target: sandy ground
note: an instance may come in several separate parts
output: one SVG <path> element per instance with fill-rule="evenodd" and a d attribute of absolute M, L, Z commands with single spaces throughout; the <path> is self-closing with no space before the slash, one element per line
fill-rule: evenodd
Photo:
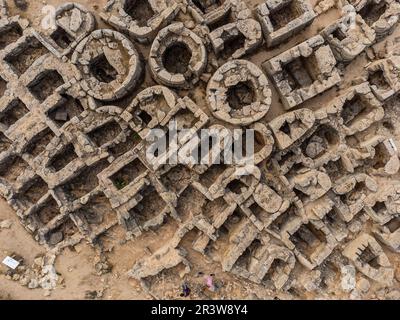
<path fill-rule="evenodd" d="M 64 280 L 62 285 L 55 289 L 50 296 L 45 296 L 45 291 L 41 289 L 32 290 L 22 286 L 18 283 L 7 279 L 4 275 L 0 273 L 0 299 L 84 299 L 87 291 L 102 291 L 102 299 L 148 299 L 152 297 L 145 293 L 136 281 L 128 279 L 126 273 L 131 266 L 149 250 L 153 252 L 163 244 L 159 239 L 168 239 L 174 231 L 174 225 L 170 222 L 165 228 L 158 231 L 158 238 L 150 233 L 124 244 L 119 243 L 112 235 L 121 231 L 117 228 L 107 235 L 107 239 L 103 239 L 110 250 L 107 254 L 107 259 L 113 267 L 112 271 L 105 275 L 97 276 L 94 264 L 97 253 L 92 247 L 84 243 L 78 245 L 71 249 L 65 249 L 56 261 L 56 270 Z M 270 293 L 261 287 L 250 284 L 222 272 L 219 265 L 206 261 L 200 256 L 194 256 L 189 259 L 201 267 L 193 269 L 186 280 L 190 281 L 193 291 L 193 298 L 253 298 L 257 297 L 274 298 Z M 44 250 L 21 225 L 16 215 L 4 200 L 0 199 L 0 220 L 10 219 L 13 223 L 10 229 L 0 229 L 0 258 L 13 253 L 17 253 L 24 258 L 26 265 L 31 265 L 36 257 L 44 254 Z M 317 19 L 311 26 L 284 44 L 272 50 L 267 50 L 263 47 L 247 58 L 259 66 L 266 60 L 280 53 L 318 33 L 322 27 L 337 19 L 340 14 L 338 10 L 332 10 Z M 167 272 L 154 285 L 157 292 L 162 292 L 164 298 L 179 298 L 181 279 L 177 273 L 172 274 Z M 42 18 L 41 10 L 44 5 L 58 5 L 62 0 L 49 0 L 47 1 L 30 1 L 29 9 L 25 12 L 21 12 L 15 8 L 11 0 L 10 15 L 18 14 L 30 20 L 35 27 L 39 26 Z M 360 75 L 367 61 L 365 54 L 361 54 L 346 70 L 344 78 L 344 88 Z M 206 274 L 212 272 L 223 285 L 222 289 L 217 293 L 211 293 L 203 290 L 204 284 L 202 276 L 196 276 L 199 271 Z M 315 110 L 337 95 L 339 91 L 335 88 L 310 101 L 306 106 Z M 264 120 L 268 121 L 285 112 L 272 85 L 273 95 L 272 107 Z M 106 0 L 95 1 L 81 0 L 75 0 L 97 14 L 105 4 Z M 204 98 L 204 94 L 194 94 L 195 101 L 206 111 L 207 107 Z M 397 273 L 400 273 L 399 259 L 396 255 L 390 254 L 390 259 L 397 267 Z M 390 117 L 396 122 L 400 121 L 399 116 L 399 110 L 393 110 Z M 345 298 L 346 296 L 339 292 L 331 292 L 331 298 Z M 262 0 L 246 0 L 252 9 Z M 394 39 L 400 35 L 400 27 L 395 33 L 386 39 Z M 375 46 L 377 51 L 383 48 L 385 40 Z M 400 145 L 400 136 L 398 128 L 396 134 L 398 145 Z M 141 53 L 146 57 L 146 49 L 140 46 Z M 306 298 L 315 298 L 313 294 L 307 294 Z M 98 19 L 99 27 L 106 26 Z M 280 298 L 286 298 L 283 292 Z M 146 82 L 142 87 L 150 84 Z M 315 4 L 317 0 L 310 1 Z"/>
<path fill-rule="evenodd" d="M 112 273 L 102 276 L 97 276 L 94 267 L 93 263 L 96 253 L 90 246 L 83 244 L 76 247 L 76 252 L 69 249 L 64 250 L 61 255 L 57 258 L 56 265 L 56 270 L 64 279 L 63 285 L 56 288 L 52 293 L 50 297 L 44 297 L 45 290 L 37 289 L 32 290 L 22 286 L 17 282 L 6 279 L 4 275 L 0 275 L 0 298 L 13 299 L 84 299 L 87 291 L 99 290 L 104 290 L 104 298 L 109 299 L 144 299 L 149 297 L 142 293 L 140 286 L 132 280 L 130 281 L 125 274 L 124 268 L 128 266 L 121 263 L 117 263 Z M 32 237 L 19 222 L 17 217 L 13 211 L 4 200 L 0 200 L 0 220 L 10 220 L 13 222 L 10 229 L 2 229 L 0 232 L 0 252 L 1 258 L 13 253 L 17 253 L 24 258 L 24 265 L 32 265 L 34 258 L 44 254 L 44 250 Z M 129 252 L 122 252 L 129 257 Z"/>

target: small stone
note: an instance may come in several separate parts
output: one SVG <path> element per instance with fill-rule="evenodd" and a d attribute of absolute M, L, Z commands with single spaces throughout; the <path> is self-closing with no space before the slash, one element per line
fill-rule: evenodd
<path fill-rule="evenodd" d="M 311 142 L 306 148 L 306 154 L 311 158 L 316 158 L 323 150 L 324 152 L 324 147 L 318 142 Z"/>
<path fill-rule="evenodd" d="M 67 121 L 68 119 L 68 114 L 66 109 L 64 108 L 61 108 L 57 109 L 55 116 L 55 120 L 60 121 Z"/>
<path fill-rule="evenodd" d="M 319 286 L 321 282 L 321 272 L 318 270 L 316 270 L 309 273 L 302 275 L 302 277 L 301 281 L 306 291 L 310 292 L 318 290 Z"/>
<path fill-rule="evenodd" d="M 63 233 L 61 232 L 56 232 L 52 233 L 49 239 L 49 244 L 51 245 L 55 245 L 62 241 L 63 239 Z"/>
<path fill-rule="evenodd" d="M 98 275 L 102 275 L 111 272 L 112 267 L 106 262 L 100 262 L 95 264 L 95 269 Z"/>
<path fill-rule="evenodd" d="M 369 60 L 373 61 L 375 58 L 375 54 L 373 50 L 369 48 L 366 50 L 365 51 L 367 56 Z"/>
<path fill-rule="evenodd" d="M 356 290 L 354 290 L 350 293 L 350 297 L 348 297 L 352 300 L 357 300 L 361 299 L 361 297 L 359 291 L 355 289 Z"/>
<path fill-rule="evenodd" d="M 82 12 L 78 9 L 76 8 L 72 10 L 72 12 L 70 22 L 70 28 L 73 32 L 77 32 L 81 26 L 83 22 L 82 16 Z"/>
<path fill-rule="evenodd" d="M 90 299 L 92 300 L 97 298 L 97 293 L 94 289 L 94 291 L 86 291 L 85 294 L 85 299 Z"/>
<path fill-rule="evenodd" d="M 23 11 L 27 10 L 28 6 L 28 4 L 26 0 L 14 0 L 14 3 L 17 8 Z"/>
<path fill-rule="evenodd" d="M 361 280 L 357 282 L 357 289 L 362 293 L 367 293 L 369 290 L 371 286 L 369 281 L 367 279 L 363 278 Z"/>
<path fill-rule="evenodd" d="M 26 277 L 24 277 L 19 280 L 19 284 L 22 286 L 27 286 L 29 282 L 29 279 Z"/>
<path fill-rule="evenodd" d="M 400 300 L 400 290 L 396 289 L 395 289 L 391 291 L 386 294 L 385 299 L 388 300 Z"/>
<path fill-rule="evenodd" d="M 399 266 L 396 270 L 395 275 L 396 280 L 400 282 L 400 268 Z"/>
<path fill-rule="evenodd" d="M 342 266 L 341 271 L 341 286 L 344 292 L 349 292 L 354 289 L 356 285 L 355 280 L 355 273 L 356 275 L 355 267 L 351 265 L 345 265 L 347 266 Z"/>
<path fill-rule="evenodd" d="M 102 223 L 103 219 L 103 215 L 99 212 L 88 211 L 85 216 L 88 222 L 88 223 L 92 224 L 96 224 L 97 225 Z"/>
<path fill-rule="evenodd" d="M 34 265 L 39 266 L 41 267 L 43 264 L 43 257 L 38 257 L 34 259 Z"/>
<path fill-rule="evenodd" d="M 0 222 L 0 229 L 9 229 L 12 225 L 13 224 L 12 220 L 4 220 Z"/>
<path fill-rule="evenodd" d="M 31 289 L 35 289 L 39 287 L 39 283 L 38 280 L 34 279 L 31 279 L 28 285 L 28 288 Z"/>

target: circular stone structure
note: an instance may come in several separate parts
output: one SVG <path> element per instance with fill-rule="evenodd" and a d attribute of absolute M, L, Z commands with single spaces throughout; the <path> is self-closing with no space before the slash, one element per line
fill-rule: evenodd
<path fill-rule="evenodd" d="M 207 51 L 201 39 L 195 33 L 184 27 L 183 23 L 174 23 L 160 30 L 151 47 L 149 58 L 149 63 L 152 74 L 155 80 L 161 84 L 172 87 L 181 88 L 187 88 L 196 83 L 206 67 L 207 61 Z"/>
<path fill-rule="evenodd" d="M 267 78 L 259 68 L 251 62 L 244 60 L 232 60 L 221 66 L 214 74 L 210 80 L 207 87 L 207 97 L 210 108 L 215 117 L 226 122 L 237 125 L 248 125 L 259 120 L 265 116 L 269 110 L 271 103 L 271 92 Z"/>
<path fill-rule="evenodd" d="M 110 101 L 121 98 L 124 96 L 136 86 L 142 73 L 143 69 L 139 54 L 135 47 L 129 39 L 120 33 L 109 29 L 101 29 L 93 32 L 78 45 L 72 57 L 72 61 L 83 72 L 83 87 L 89 95 L 97 99 L 105 101 Z"/>

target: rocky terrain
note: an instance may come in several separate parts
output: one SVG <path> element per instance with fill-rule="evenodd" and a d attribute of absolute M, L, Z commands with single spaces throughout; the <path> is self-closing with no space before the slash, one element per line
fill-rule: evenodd
<path fill-rule="evenodd" d="M 0 195 L 0 260 L 8 256 L 20 263 L 16 269 L 0 265 L 0 299 L 198 299 L 400 299 L 400 99 L 400 1 L 394 0 L 162 0 L 58 1 L 0 0 Z M 167 158 L 184 150 L 185 144 L 203 129 L 253 129 L 255 137 L 254 164 L 250 169 L 239 164 L 164 163 L 147 158 L 150 129 L 159 129 L 171 136 L 169 121 L 190 132 L 175 146 L 168 145 Z M 187 297 L 181 296 L 183 283 L 192 290 Z"/>

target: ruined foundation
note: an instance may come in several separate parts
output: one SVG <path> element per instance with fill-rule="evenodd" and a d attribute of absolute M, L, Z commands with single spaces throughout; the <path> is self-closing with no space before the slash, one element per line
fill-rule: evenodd
<path fill-rule="evenodd" d="M 153 297 L 161 297 L 156 279 L 162 275 L 168 281 L 179 282 L 177 275 L 191 277 L 207 264 L 230 279 L 241 279 L 242 287 L 256 285 L 261 295 L 303 299 L 311 292 L 324 297 L 340 288 L 340 269 L 350 265 L 356 269 L 357 277 L 384 288 L 398 288 L 400 279 L 395 277 L 400 249 L 399 102 L 400 51 L 392 34 L 396 35 L 400 6 L 396 0 L 347 1 L 340 4 L 355 12 L 353 22 L 343 11 L 336 20 L 326 21 L 308 0 L 263 1 L 252 13 L 248 1 L 236 0 L 212 1 L 194 0 L 176 1 L 118 0 L 108 2 L 99 15 L 108 28 L 96 26 L 94 12 L 76 3 L 61 4 L 56 10 L 56 28 L 50 31 L 31 26 L 27 19 L 11 15 L 4 4 L 0 8 L 0 193 L 15 211 L 24 227 L 45 249 L 58 251 L 85 242 L 98 249 L 109 232 L 118 230 L 118 241 L 134 247 L 149 235 L 157 240 L 157 250 L 146 249 L 138 259 L 132 259 L 128 275 L 139 282 Z M 181 150 L 193 135 L 210 128 L 255 129 L 254 167 L 249 170 L 234 164 L 187 164 L 162 162 Z M 159 129 L 172 136 L 168 123 L 175 119 L 179 129 L 190 129 L 177 146 L 168 145 L 167 155 L 152 162 L 146 157 L 150 129 Z M 354 65 L 362 66 L 356 72 L 346 71 Z M 323 27 L 314 29 L 315 20 Z"/>

